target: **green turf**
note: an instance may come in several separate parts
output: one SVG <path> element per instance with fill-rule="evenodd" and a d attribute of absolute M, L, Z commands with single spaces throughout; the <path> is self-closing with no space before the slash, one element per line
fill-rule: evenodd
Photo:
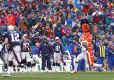
<path fill-rule="evenodd" d="M 80 72 L 78 73 L 72 73 L 74 74 L 68 73 L 20 73 L 12 74 L 12 77 L 0 77 L 0 80 L 114 80 L 114 72 Z"/>

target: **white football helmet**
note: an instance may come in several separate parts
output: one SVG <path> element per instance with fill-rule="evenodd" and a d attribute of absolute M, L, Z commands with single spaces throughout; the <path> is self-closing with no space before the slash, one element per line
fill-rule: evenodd
<path fill-rule="evenodd" d="M 7 28 L 8 31 L 11 31 L 15 30 L 15 26 L 11 25 L 10 24 Z"/>

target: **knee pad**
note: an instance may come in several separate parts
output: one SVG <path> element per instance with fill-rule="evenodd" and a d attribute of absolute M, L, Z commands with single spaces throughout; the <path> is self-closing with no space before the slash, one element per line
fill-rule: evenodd
<path fill-rule="evenodd" d="M 10 67 L 13 66 L 13 61 L 9 61 L 9 65 Z"/>
<path fill-rule="evenodd" d="M 58 63 L 58 66 L 60 66 L 60 63 Z"/>
<path fill-rule="evenodd" d="M 31 66 L 35 66 L 36 64 L 37 63 L 32 63 Z"/>
<path fill-rule="evenodd" d="M 56 66 L 55 62 L 54 64 L 53 62 L 53 66 Z"/>
<path fill-rule="evenodd" d="M 56 66 L 60 66 L 60 63 L 56 63 Z"/>
<path fill-rule="evenodd" d="M 14 68 L 17 66 L 13 65 L 13 69 Z"/>
<path fill-rule="evenodd" d="M 63 65 L 66 66 L 66 63 L 64 61 Z"/>
<path fill-rule="evenodd" d="M 16 71 L 15 67 L 17 66 L 13 65 L 13 71 Z"/>
<path fill-rule="evenodd" d="M 4 68 L 7 69 L 8 67 L 8 65 L 6 64 L 4 64 Z"/>
<path fill-rule="evenodd" d="M 31 67 L 31 62 L 28 62 L 27 65 L 29 67 Z"/>

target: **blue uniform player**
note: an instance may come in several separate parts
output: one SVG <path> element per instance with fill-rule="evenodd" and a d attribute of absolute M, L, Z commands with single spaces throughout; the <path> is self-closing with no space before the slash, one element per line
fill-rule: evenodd
<path fill-rule="evenodd" d="M 61 42 L 59 38 L 60 37 L 57 37 L 55 38 L 56 42 L 54 44 L 54 56 L 53 54 L 54 58 L 54 61 L 55 71 L 60 71 L 60 68 L 59 70 L 60 67 L 61 62 L 62 64 L 61 57 L 63 56 L 61 56 L 63 52 L 63 50 Z"/>
<path fill-rule="evenodd" d="M 2 62 L 3 60 L 4 68 L 4 72 L 7 72 L 8 64 L 8 45 L 3 42 L 4 38 L 3 40 L 3 35 L 1 35 L 0 38 L 0 55 Z"/>
<path fill-rule="evenodd" d="M 29 36 L 26 34 L 23 35 L 23 40 L 21 44 L 21 52 L 22 64 L 27 64 L 28 72 L 30 70 L 31 64 L 31 58 L 30 54 L 32 51 L 30 46 L 30 42 L 27 37 Z"/>
<path fill-rule="evenodd" d="M 15 64 L 15 66 L 19 66 L 21 62 L 21 43 L 20 45 L 21 39 L 21 34 L 17 31 L 15 30 L 15 26 L 9 25 L 7 29 L 8 31 L 5 35 L 5 43 L 8 43 L 9 45 L 9 64 L 10 68 L 13 64 Z M 8 69 L 10 70 L 12 69 Z M 14 62 L 13 61 L 14 59 Z M 16 60 L 16 61 L 15 62 L 15 60 Z"/>

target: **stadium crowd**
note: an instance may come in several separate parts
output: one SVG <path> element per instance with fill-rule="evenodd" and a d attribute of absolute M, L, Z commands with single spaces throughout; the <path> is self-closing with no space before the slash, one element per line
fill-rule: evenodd
<path fill-rule="evenodd" d="M 114 15 L 114 8 L 113 10 L 114 5 L 113 0 L 0 0 L 0 35 L 4 34 L 7 30 L 7 26 L 12 25 L 16 27 L 16 30 L 27 36 L 26 38 L 30 41 L 30 44 L 32 51 L 29 52 L 33 54 L 31 55 L 38 55 L 39 58 L 42 58 L 41 62 L 37 62 L 40 63 L 42 62 L 42 68 L 40 69 L 45 70 L 45 69 L 46 64 L 49 70 L 53 69 L 57 69 L 54 71 L 59 71 L 57 65 L 61 70 L 64 69 L 62 70 L 67 72 L 68 68 L 63 68 L 61 69 L 61 65 L 61 64 L 66 65 L 68 65 L 66 67 L 70 66 L 70 70 L 68 71 L 73 71 L 75 68 L 74 58 L 76 58 L 82 52 L 81 50 L 82 46 L 80 42 L 81 36 L 82 36 L 84 32 L 82 28 L 83 24 L 88 24 L 90 29 L 86 32 L 90 32 L 92 36 L 92 41 L 94 57 L 94 62 L 98 64 L 102 64 L 104 69 L 98 68 L 96 70 L 101 71 L 112 71 L 114 67 Z M 86 61 L 83 60 L 79 61 L 78 70 L 82 70 L 85 71 L 85 62 Z M 95 69 L 96 68 L 89 66 L 89 71 L 95 70 Z M 46 43 L 47 47 L 43 47 L 46 45 L 43 43 Z M 71 60 L 71 64 L 69 61 L 67 60 Z M 58 46 L 59 44 L 59 47 L 55 47 Z"/>

